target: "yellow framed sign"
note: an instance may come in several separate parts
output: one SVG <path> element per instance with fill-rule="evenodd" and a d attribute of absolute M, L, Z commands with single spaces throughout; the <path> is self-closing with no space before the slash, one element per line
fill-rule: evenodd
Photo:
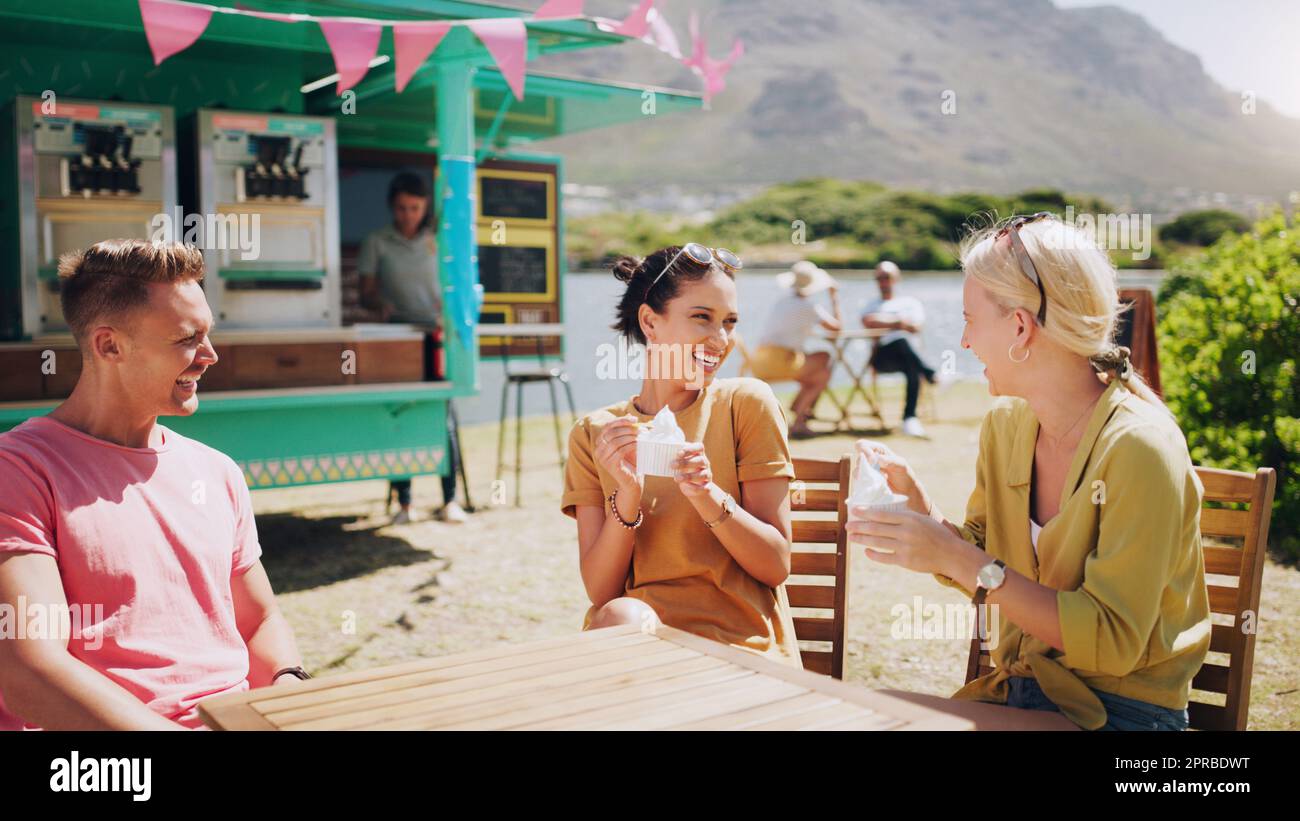
<path fill-rule="evenodd" d="M 526 124 L 546 128 L 555 128 L 557 111 L 556 98 L 550 95 L 535 96 L 530 95 L 522 102 L 513 100 L 504 117 L 504 122 L 515 125 Z M 496 117 L 502 102 L 510 92 L 480 89 L 476 89 L 474 94 L 475 114 L 476 119 L 491 121 Z"/>
<path fill-rule="evenodd" d="M 476 220 L 480 227 L 491 227 L 494 222 L 502 221 L 509 227 L 555 227 L 557 220 L 557 205 L 556 177 L 554 173 L 528 171 L 506 168 L 479 167 L 477 181 Z"/>
<path fill-rule="evenodd" d="M 498 244 L 491 243 L 478 245 L 479 280 L 483 287 L 485 303 L 554 302 L 558 301 L 558 258 L 555 233 L 547 229 L 506 228 L 506 242 Z M 491 233 L 480 230 L 480 237 L 491 237 Z"/>
<path fill-rule="evenodd" d="M 496 324 L 503 324 L 508 325 L 513 323 L 513 307 L 508 305 L 492 305 L 484 304 L 480 312 L 479 325 L 484 327 Z M 502 346 L 509 345 L 510 337 L 479 335 L 479 343 L 481 347 L 492 346 Z M 501 316 L 501 323 L 487 323 L 482 320 L 484 316 Z"/>

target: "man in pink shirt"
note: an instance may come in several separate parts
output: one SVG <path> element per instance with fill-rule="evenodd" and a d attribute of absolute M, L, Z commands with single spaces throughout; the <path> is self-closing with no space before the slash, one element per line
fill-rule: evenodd
<path fill-rule="evenodd" d="M 202 290 L 203 256 L 192 247 L 125 240 L 102 242 L 60 261 L 61 299 L 65 317 L 82 352 L 83 370 L 71 396 L 46 416 L 33 418 L 0 436 L 0 728 L 91 729 L 175 729 L 202 726 L 194 706 L 206 697 L 305 678 L 291 628 L 278 610 L 260 555 L 250 498 L 240 470 L 229 457 L 158 424 L 157 416 L 195 413 L 197 382 L 218 359 L 209 338 L 213 319 Z"/>

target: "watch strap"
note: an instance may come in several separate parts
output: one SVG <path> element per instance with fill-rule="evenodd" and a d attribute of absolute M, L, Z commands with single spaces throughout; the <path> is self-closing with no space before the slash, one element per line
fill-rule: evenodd
<path fill-rule="evenodd" d="M 705 523 L 707 527 L 711 529 L 722 523 L 733 515 L 735 507 L 735 501 L 731 494 L 725 493 L 721 504 L 722 512 L 718 518 L 714 521 Z"/>
<path fill-rule="evenodd" d="M 981 635 L 987 635 L 988 631 L 983 627 L 988 616 L 987 608 L 983 606 L 990 590 L 979 583 L 978 573 L 977 575 L 974 594 L 972 600 L 975 612 L 975 616 L 970 651 L 971 657 L 976 658 L 976 667 L 978 667 L 978 660 L 982 654 Z M 989 564 L 998 564 L 1005 572 L 1006 567 L 1005 563 L 999 559 L 993 559 Z"/>
<path fill-rule="evenodd" d="M 293 666 L 280 669 L 272 676 L 272 685 L 283 675 L 292 675 L 301 680 L 306 680 L 312 677 L 308 674 L 302 666 Z"/>

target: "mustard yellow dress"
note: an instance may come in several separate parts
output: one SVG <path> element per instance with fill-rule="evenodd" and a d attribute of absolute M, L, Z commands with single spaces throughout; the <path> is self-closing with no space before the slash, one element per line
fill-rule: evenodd
<path fill-rule="evenodd" d="M 642 502 L 644 521 L 637 530 L 624 595 L 641 600 L 653 608 L 664 624 L 798 667 L 802 667 L 785 586 L 771 587 L 747 573 L 723 546 L 670 477 L 645 476 Z M 675 415 L 688 441 L 703 443 L 715 483 L 741 502 L 741 483 L 777 477 L 794 478 L 782 409 L 768 384 L 752 378 L 715 379 L 700 390 L 692 405 Z M 608 509 L 607 498 L 617 486 L 612 477 L 593 460 L 594 444 L 606 424 L 629 413 L 646 422 L 653 417 L 638 412 L 630 399 L 591 413 L 578 421 L 571 431 L 561 511 L 575 519 L 578 505 Z M 584 630 L 592 618 L 594 607 L 586 611 Z"/>
<path fill-rule="evenodd" d="M 975 489 L 968 504 L 961 536 L 1023 575 L 1056 590 L 1064 653 L 999 616 L 997 644 L 991 651 L 994 670 L 962 687 L 953 697 L 1006 703 L 1011 676 L 1031 676 L 1067 717 L 1086 729 L 1096 729 L 1107 722 L 1106 710 L 1093 689 L 1174 709 L 1186 709 L 1192 679 L 1206 658 L 1210 641 L 1211 623 L 1199 527 L 1203 491 L 1180 428 L 1161 411 L 1112 381 L 1097 403 L 1070 465 L 1058 513 L 1039 533 L 1037 556 L 1030 540 L 1030 487 L 1039 425 L 1027 403 L 1019 399 L 1000 399 L 982 423 Z M 946 577 L 937 577 L 946 584 L 963 589 Z"/>

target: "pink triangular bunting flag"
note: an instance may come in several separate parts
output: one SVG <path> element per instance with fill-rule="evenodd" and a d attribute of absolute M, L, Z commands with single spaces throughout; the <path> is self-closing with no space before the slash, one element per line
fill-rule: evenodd
<path fill-rule="evenodd" d="M 336 93 L 341 94 L 361 80 L 369 69 L 369 64 L 376 54 L 383 27 L 379 25 L 363 23 L 328 21 L 321 19 L 318 23 L 330 47 L 339 77 Z"/>
<path fill-rule="evenodd" d="M 678 40 L 673 30 L 664 17 L 657 9 L 651 8 L 648 13 L 647 18 L 649 30 L 642 40 L 679 61 L 683 57 Z"/>
<path fill-rule="evenodd" d="M 700 29 L 697 13 L 692 12 L 689 24 L 690 33 L 692 40 L 692 56 L 683 60 L 683 64 L 689 67 L 704 80 L 703 98 L 707 103 L 714 96 L 725 89 L 725 76 L 744 53 L 743 43 L 739 39 L 735 40 L 731 51 L 725 60 L 715 60 L 708 55 L 706 40 Z"/>
<path fill-rule="evenodd" d="M 437 47 L 450 29 L 452 25 L 444 23 L 413 23 L 393 25 L 393 31 L 395 58 L 395 86 L 398 94 L 404 89 L 414 74 Z"/>
<path fill-rule="evenodd" d="M 522 100 L 524 95 L 525 67 L 527 56 L 527 29 L 523 20 L 515 17 L 505 19 L 473 20 L 466 23 L 483 43 L 504 76 L 516 100 Z"/>
<path fill-rule="evenodd" d="M 649 28 L 648 15 L 655 0 L 642 0 L 639 4 L 622 22 L 614 31 L 614 33 L 630 37 L 641 38 L 645 36 Z"/>
<path fill-rule="evenodd" d="M 210 7 L 171 2 L 167 0 L 139 0 L 139 8 L 146 36 L 156 65 L 193 44 L 206 28 L 214 11 Z"/>
<path fill-rule="evenodd" d="M 534 19 L 547 19 L 583 16 L 583 10 L 584 0 L 547 0 L 533 15 Z"/>

